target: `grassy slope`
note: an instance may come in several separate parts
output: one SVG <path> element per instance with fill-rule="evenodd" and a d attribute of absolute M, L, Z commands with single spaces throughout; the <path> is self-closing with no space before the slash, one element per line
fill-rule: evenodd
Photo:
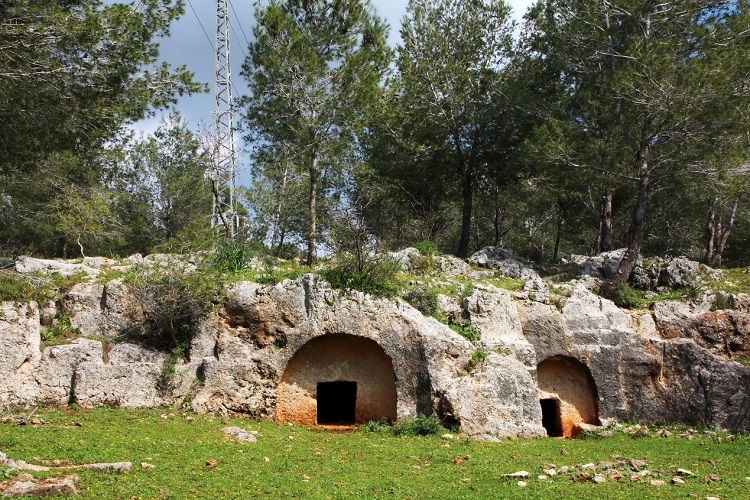
<path fill-rule="evenodd" d="M 730 498 L 750 497 L 750 435 L 741 435 L 732 440 L 698 432 L 695 439 L 651 435 L 636 438 L 619 432 L 608 438 L 592 437 L 570 441 L 543 439 L 480 443 L 462 439 L 448 440 L 437 437 L 411 437 L 361 431 L 349 434 L 333 434 L 294 426 L 197 416 L 190 422 L 179 412 L 171 410 L 125 410 L 101 409 L 90 412 L 51 410 L 38 415 L 48 423 L 40 426 L 19 426 L 10 421 L 0 425 L 0 449 L 11 458 L 36 463 L 57 459 L 78 463 L 131 461 L 135 465 L 131 474 L 76 471 L 83 498 L 247 498 L 251 496 L 317 498 L 385 497 L 390 498 L 602 498 L 685 498 L 691 495 Z M 574 482 L 575 473 L 562 474 L 543 482 L 535 479 L 547 463 L 572 466 L 592 462 L 613 461 L 613 454 L 624 458 L 645 460 L 653 474 L 668 483 L 678 467 L 688 469 L 697 475 L 682 486 L 651 486 L 648 481 L 633 483 L 627 478 L 600 484 Z M 258 443 L 240 443 L 225 439 L 219 429 L 229 424 L 260 432 Z M 501 476 L 521 470 L 532 473 L 526 488 L 520 490 L 515 481 Z M 722 481 L 705 485 L 700 478 L 716 473 Z M 452 460 L 469 455 L 470 459 L 456 465 Z M 216 468 L 206 467 L 206 460 L 216 460 Z M 0 478 L 13 473 L 0 467 Z M 154 465 L 154 469 L 141 467 L 142 461 Z M 38 478 L 58 473 L 34 473 Z"/>

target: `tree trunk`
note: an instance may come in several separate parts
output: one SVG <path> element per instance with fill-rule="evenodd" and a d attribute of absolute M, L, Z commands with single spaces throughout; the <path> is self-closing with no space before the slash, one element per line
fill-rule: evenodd
<path fill-rule="evenodd" d="M 708 266 L 713 267 L 721 266 L 722 260 L 722 255 L 729 237 L 731 234 L 735 221 L 738 208 L 739 198 L 734 199 L 727 225 L 724 227 L 720 220 L 718 224 L 715 223 L 715 207 L 719 199 L 714 197 L 708 223 L 709 239 L 707 250 L 706 262 Z"/>
<path fill-rule="evenodd" d="M 608 252 L 613 249 L 612 232 L 612 205 L 614 190 L 612 187 L 607 187 L 602 198 L 602 206 L 600 220 L 600 228 L 599 251 L 602 252 Z"/>
<path fill-rule="evenodd" d="M 472 219 L 473 170 L 469 161 L 463 170 L 462 181 L 462 195 L 463 203 L 461 225 L 461 235 L 457 251 L 456 256 L 460 258 L 464 258 L 468 257 L 470 238 L 471 221 Z"/>
<path fill-rule="evenodd" d="M 603 283 L 600 289 L 600 295 L 609 298 L 613 298 L 619 285 L 626 283 L 637 263 L 641 250 L 645 232 L 646 212 L 649 191 L 650 175 L 650 169 L 648 165 L 648 143 L 643 141 L 636 156 L 636 160 L 639 168 L 639 181 L 636 205 L 634 211 L 629 245 L 615 273 Z"/>
<path fill-rule="evenodd" d="M 317 152 L 314 152 L 310 169 L 309 170 L 310 180 L 309 203 L 309 214 L 310 218 L 308 232 L 308 242 L 307 265 L 312 266 L 317 259 L 317 245 L 316 241 L 317 229 L 317 190 L 319 181 L 318 162 Z"/>
<path fill-rule="evenodd" d="M 564 211 L 561 205 L 558 203 L 558 219 L 556 227 L 556 233 L 554 247 L 553 251 L 552 262 L 557 262 L 559 253 L 559 249 L 560 245 L 562 228 L 564 223 Z"/>

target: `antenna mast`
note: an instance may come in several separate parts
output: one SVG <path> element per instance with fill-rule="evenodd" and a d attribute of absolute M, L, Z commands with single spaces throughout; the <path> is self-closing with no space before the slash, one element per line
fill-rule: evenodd
<path fill-rule="evenodd" d="M 213 169 L 208 176 L 212 184 L 213 202 L 212 227 L 222 226 L 226 237 L 230 239 L 234 239 L 236 229 L 239 225 L 235 195 L 236 162 L 234 144 L 232 98 L 230 61 L 230 29 L 228 9 L 228 0 L 216 0 L 216 43 L 215 66 L 215 101 L 214 120 L 215 136 Z"/>

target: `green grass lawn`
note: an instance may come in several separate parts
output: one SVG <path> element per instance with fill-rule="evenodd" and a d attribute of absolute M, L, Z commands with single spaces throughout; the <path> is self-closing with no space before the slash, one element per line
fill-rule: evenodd
<path fill-rule="evenodd" d="M 451 439 L 434 436 L 395 436 L 386 431 L 337 434 L 304 427 L 182 413 L 171 409 L 143 410 L 100 409 L 92 411 L 48 410 L 34 414 L 46 423 L 39 425 L 19 425 L 8 415 L 0 425 L 0 450 L 12 459 L 49 465 L 53 459 L 72 464 L 132 461 L 131 473 L 75 470 L 82 498 L 249 498 L 255 496 L 270 498 L 556 498 L 707 498 L 750 498 L 750 436 L 694 431 L 692 440 L 685 437 L 684 429 L 671 429 L 672 437 L 662 437 L 653 432 L 638 437 L 618 431 L 610 437 L 589 436 L 573 440 L 544 439 L 505 440 L 500 443 L 481 443 L 458 437 Z M 631 483 L 629 469 L 623 470 L 624 478 L 599 484 L 577 478 L 586 471 L 572 471 L 541 481 L 536 478 L 551 464 L 560 467 L 631 459 L 644 460 L 652 476 Z M 258 443 L 241 443 L 225 438 L 220 429 L 231 424 L 258 433 Z M 679 467 L 694 472 L 684 485 L 669 484 Z M 517 480 L 503 476 L 522 470 L 530 472 L 526 488 L 519 488 Z M 0 481 L 18 473 L 0 466 Z M 39 478 L 73 473 L 58 471 L 32 474 Z M 704 483 L 702 478 L 714 473 L 721 480 Z M 662 479 L 667 485 L 651 486 L 650 479 Z M 206 464 L 215 460 L 215 468 Z"/>

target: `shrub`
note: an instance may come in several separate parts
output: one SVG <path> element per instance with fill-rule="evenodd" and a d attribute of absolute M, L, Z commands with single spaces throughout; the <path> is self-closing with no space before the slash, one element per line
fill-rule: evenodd
<path fill-rule="evenodd" d="M 490 354 L 488 350 L 482 349 L 476 349 L 472 354 L 467 365 L 466 372 L 471 373 L 476 366 Z"/>
<path fill-rule="evenodd" d="M 448 326 L 467 340 L 472 341 L 477 341 L 481 339 L 481 335 L 473 326 L 469 320 L 464 320 L 460 322 L 454 322 L 452 321 L 448 323 Z"/>
<path fill-rule="evenodd" d="M 407 302 L 421 312 L 424 316 L 433 316 L 437 314 L 438 310 L 438 300 L 436 291 L 426 286 L 417 286 L 403 297 Z"/>
<path fill-rule="evenodd" d="M 427 416 L 420 414 L 415 418 L 405 420 L 396 424 L 392 428 L 393 435 L 413 435 L 417 436 L 438 435 L 446 431 L 438 417 L 434 414 Z"/>
<path fill-rule="evenodd" d="M 239 272 L 249 267 L 250 261 L 252 256 L 250 250 L 243 242 L 223 241 L 218 244 L 213 260 L 211 262 L 212 266 L 222 271 L 233 272 Z"/>
<path fill-rule="evenodd" d="M 189 345 L 199 318 L 209 311 L 218 300 L 222 286 L 220 279 L 210 268 L 191 270 L 179 263 L 170 263 L 169 268 L 158 266 L 137 268 L 124 279 L 129 286 L 139 305 L 145 320 L 140 330 L 132 333 L 140 340 L 147 344 L 158 348 L 172 350 L 184 343 Z"/>
<path fill-rule="evenodd" d="M 732 296 L 728 294 L 722 292 L 718 292 L 715 297 L 710 309 L 713 311 L 722 310 L 730 310 L 735 309 L 735 302 Z"/>
<path fill-rule="evenodd" d="M 423 255 L 428 257 L 432 257 L 436 256 L 439 252 L 437 245 L 433 242 L 429 241 L 422 241 L 414 244 L 414 248 L 416 248 Z"/>
<path fill-rule="evenodd" d="M 398 277 L 400 266 L 398 262 L 390 258 L 384 257 L 378 257 L 360 262 L 352 255 L 344 254 L 337 259 L 332 266 L 322 271 L 322 275 L 334 288 L 355 290 L 381 297 L 395 297 L 400 289 L 400 283 Z"/>
<path fill-rule="evenodd" d="M 628 308 L 636 308 L 644 305 L 644 299 L 641 293 L 636 290 L 630 285 L 626 283 L 620 283 L 617 287 L 613 296 L 612 299 L 615 304 L 621 307 Z"/>

